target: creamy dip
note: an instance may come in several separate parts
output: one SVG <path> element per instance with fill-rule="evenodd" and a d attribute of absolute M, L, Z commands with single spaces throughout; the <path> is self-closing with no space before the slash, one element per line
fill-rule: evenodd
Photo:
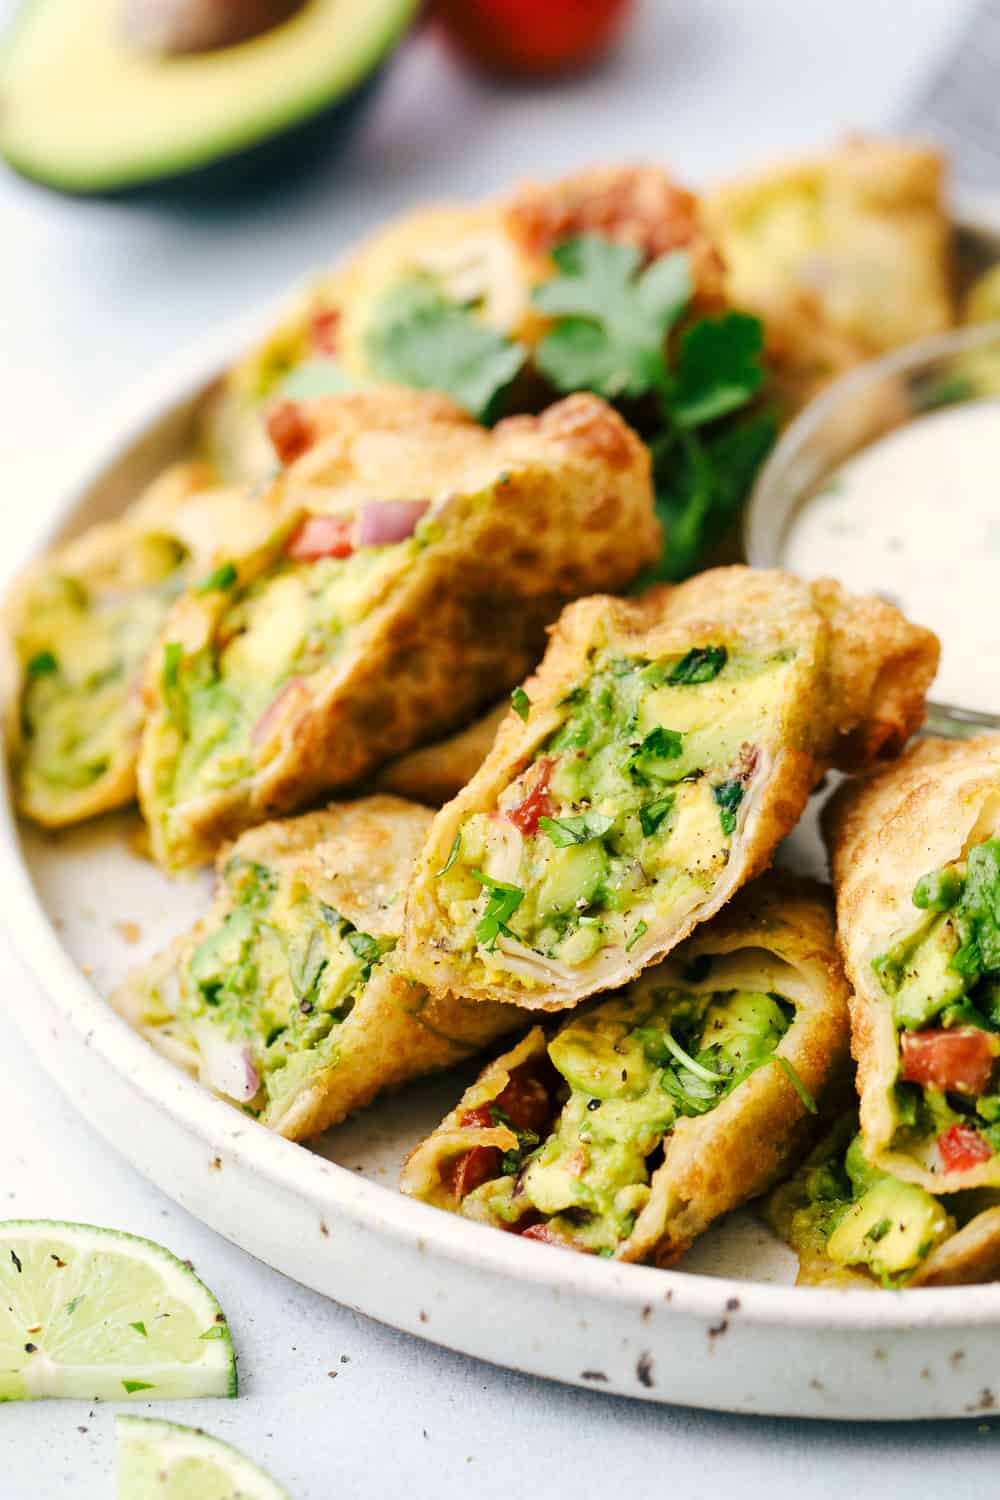
<path fill-rule="evenodd" d="M 875 443 L 846 463 L 794 517 L 785 536 L 782 561 L 789 569 L 811 579 L 829 574 L 857 592 L 875 592 L 897 604 L 914 620 L 933 629 L 942 639 L 942 661 L 932 695 L 940 702 L 1000 714 L 1000 400 L 982 400 L 929 413 Z"/>

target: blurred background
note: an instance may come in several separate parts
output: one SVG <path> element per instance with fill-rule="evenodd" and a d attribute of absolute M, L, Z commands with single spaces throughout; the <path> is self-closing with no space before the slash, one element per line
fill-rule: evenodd
<path fill-rule="evenodd" d="M 352 131 L 323 120 L 275 172 L 254 168 L 236 185 L 226 167 L 209 186 L 178 195 L 155 188 L 125 199 L 69 197 L 0 170 L 1 345 L 4 353 L 4 436 L 9 493 L 6 567 L 41 521 L 39 497 L 52 494 L 71 464 L 76 444 L 111 405 L 183 348 L 230 319 L 251 317 L 296 279 L 334 259 L 363 232 L 420 200 L 479 197 L 524 176 L 547 176 L 585 163 L 647 158 L 668 164 L 681 180 L 696 185 L 811 146 L 828 144 L 846 129 L 891 126 L 972 10 L 964 0 L 840 0 L 837 6 L 803 5 L 796 0 L 640 0 L 631 6 L 607 0 L 459 0 L 420 9 L 397 48 L 373 31 L 373 14 L 394 9 L 383 0 L 333 0 L 344 17 L 336 46 L 391 52 Z M 116 79 L 94 77 L 82 36 L 70 84 L 59 78 L 51 85 L 52 120 L 58 125 L 70 89 L 93 89 L 106 105 Z M 132 1 L 135 25 L 147 24 L 157 0 Z M 0 0 L 0 23 L 10 28 L 19 6 Z M 65 0 L 35 0 L 57 15 Z M 94 16 L 107 10 L 106 0 L 94 0 Z M 405 6 L 395 4 L 397 30 Z"/>

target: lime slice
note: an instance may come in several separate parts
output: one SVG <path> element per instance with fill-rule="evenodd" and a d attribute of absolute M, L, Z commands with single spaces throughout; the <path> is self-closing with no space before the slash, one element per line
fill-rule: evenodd
<path fill-rule="evenodd" d="M 40 1221 L 0 1221 L 0 1400 L 52 1398 L 111 1399 L 162 1399 L 236 1395 L 236 1368 L 230 1333 L 217 1300 L 190 1268 L 157 1244 L 122 1232 L 85 1225 Z"/>
<path fill-rule="evenodd" d="M 119 1453 L 119 1500 L 199 1500 L 289 1500 L 288 1493 L 255 1464 L 231 1446 L 199 1430 L 155 1419 L 121 1416 L 116 1423 Z"/>

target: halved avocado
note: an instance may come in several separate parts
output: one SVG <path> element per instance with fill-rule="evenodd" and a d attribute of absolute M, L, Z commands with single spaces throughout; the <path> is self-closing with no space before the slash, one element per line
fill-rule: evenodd
<path fill-rule="evenodd" d="M 331 136 L 365 95 L 378 68 L 419 8 L 419 0 L 305 0 L 285 19 L 250 39 L 200 52 L 158 53 L 130 39 L 125 0 L 27 0 L 0 54 L 0 153 L 23 175 L 67 192 L 103 194 L 179 180 L 186 182 L 223 167 L 227 181 L 233 166 L 266 162 L 278 146 L 301 146 L 324 125 Z"/>

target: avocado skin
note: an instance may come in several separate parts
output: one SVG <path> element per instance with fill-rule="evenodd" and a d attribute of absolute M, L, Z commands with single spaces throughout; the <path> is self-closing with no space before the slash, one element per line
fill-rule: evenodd
<path fill-rule="evenodd" d="M 210 198 L 214 201 L 274 188 L 304 173 L 317 162 L 346 147 L 387 74 L 390 58 L 386 54 L 376 68 L 359 85 L 317 113 L 281 131 L 195 167 L 99 190 L 86 190 L 50 182 L 22 169 L 16 160 L 7 159 L 7 165 L 22 178 L 59 195 L 86 198 L 92 201 L 145 201 L 169 199 L 181 204 Z"/>

